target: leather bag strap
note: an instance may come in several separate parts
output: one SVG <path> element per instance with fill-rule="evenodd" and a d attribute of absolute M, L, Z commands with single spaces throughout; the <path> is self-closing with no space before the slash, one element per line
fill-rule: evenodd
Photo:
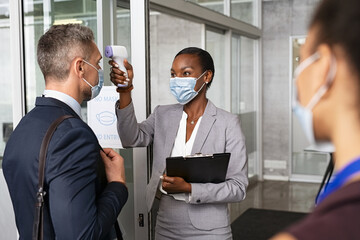
<path fill-rule="evenodd" d="M 46 133 L 43 139 L 40 150 L 39 159 L 39 168 L 38 175 L 39 173 L 38 184 L 38 191 L 36 197 L 35 209 L 35 213 L 33 225 L 33 229 L 32 240 L 43 240 L 43 213 L 44 197 L 46 193 L 44 190 L 44 180 L 45 164 L 47 151 L 49 143 L 53 134 L 60 123 L 66 119 L 74 117 L 70 115 L 63 115 L 57 119 L 51 124 Z"/>

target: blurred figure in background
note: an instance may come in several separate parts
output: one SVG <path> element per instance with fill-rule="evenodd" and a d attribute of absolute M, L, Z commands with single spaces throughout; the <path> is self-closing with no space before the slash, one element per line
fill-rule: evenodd
<path fill-rule="evenodd" d="M 323 0 L 317 9 L 311 22 L 307 40 L 300 53 L 301 63 L 295 73 L 298 98 L 294 110 L 300 121 L 307 132 L 312 134 L 317 141 L 326 142 L 335 146 L 334 160 L 335 174 L 333 180 L 325 186 L 319 197 L 314 211 L 303 220 L 275 236 L 271 240 L 337 240 L 360 239 L 360 99 L 360 0 Z"/>

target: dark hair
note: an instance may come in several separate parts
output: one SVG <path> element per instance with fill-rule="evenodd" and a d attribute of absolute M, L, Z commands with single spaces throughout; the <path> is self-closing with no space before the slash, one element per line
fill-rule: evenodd
<path fill-rule="evenodd" d="M 328 44 L 331 48 L 337 45 L 341 47 L 345 52 L 349 61 L 359 77 L 360 75 L 360 4 L 360 0 L 323 0 L 317 9 L 310 24 L 310 28 L 315 27 L 317 31 L 316 42 L 314 45 L 315 48 L 323 43 Z"/>
<path fill-rule="evenodd" d="M 212 71 L 212 78 L 208 84 L 207 83 L 207 88 L 209 88 L 212 82 L 214 75 L 215 71 L 214 64 L 213 60 L 210 54 L 206 51 L 200 48 L 194 47 L 187 47 L 189 48 L 185 48 L 178 53 L 176 55 L 174 59 L 178 56 L 184 54 L 190 54 L 198 56 L 199 59 L 203 69 L 202 70 L 204 73 L 207 69 L 208 70 Z"/>
<path fill-rule="evenodd" d="M 77 24 L 67 24 L 65 25 L 53 25 L 39 40 L 37 48 L 37 58 L 39 66 L 45 78 L 51 76 L 57 79 L 64 79 L 69 76 L 70 63 L 77 56 L 85 58 L 87 60 L 90 56 L 92 52 L 90 43 L 95 39 L 92 31 L 90 28 Z"/>

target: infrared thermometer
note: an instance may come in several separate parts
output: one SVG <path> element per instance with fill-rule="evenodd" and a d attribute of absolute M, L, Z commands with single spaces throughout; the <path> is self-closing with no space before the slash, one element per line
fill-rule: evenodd
<path fill-rule="evenodd" d="M 124 46 L 116 45 L 107 45 L 105 49 L 105 56 L 112 59 L 113 60 L 118 64 L 120 70 L 124 72 L 124 75 L 128 81 L 127 71 L 124 65 L 124 58 L 125 60 L 128 56 L 126 48 Z M 123 84 L 119 84 L 116 86 L 121 87 L 127 87 L 128 85 L 127 81 Z"/>

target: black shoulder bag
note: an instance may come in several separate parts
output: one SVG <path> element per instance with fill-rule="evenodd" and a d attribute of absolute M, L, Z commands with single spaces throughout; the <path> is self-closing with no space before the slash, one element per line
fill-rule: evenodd
<path fill-rule="evenodd" d="M 43 217 L 44 197 L 46 193 L 44 190 L 44 179 L 45 165 L 47 149 L 52 136 L 59 124 L 65 120 L 75 116 L 69 115 L 64 115 L 55 120 L 50 126 L 45 135 L 42 142 L 39 155 L 39 172 L 38 185 L 37 200 L 35 204 L 35 214 L 34 218 L 33 227 L 32 240 L 43 240 L 44 236 L 43 235 Z M 118 222 L 116 220 L 115 225 L 115 229 L 118 240 L 123 240 L 122 235 L 119 226 Z"/>

